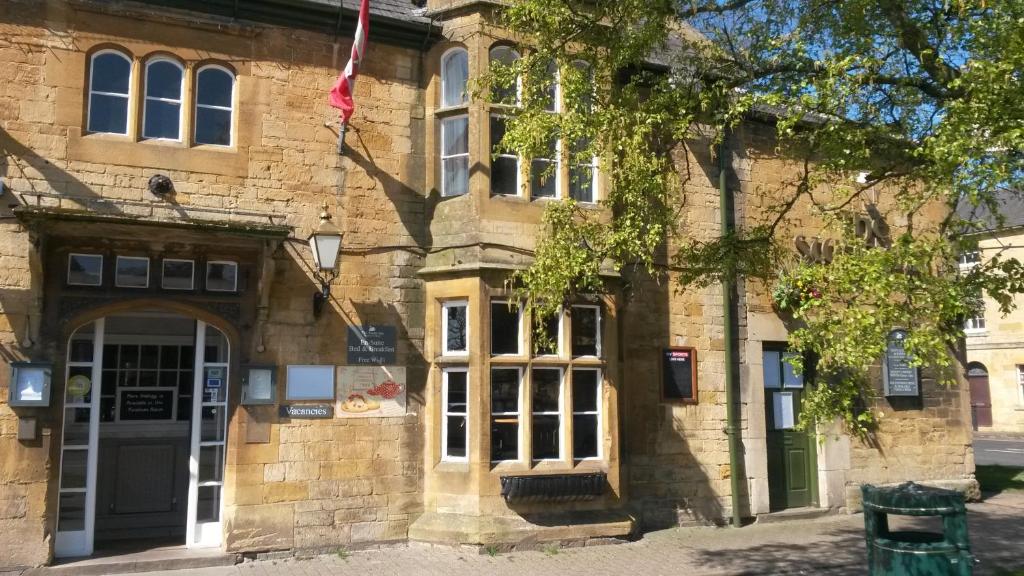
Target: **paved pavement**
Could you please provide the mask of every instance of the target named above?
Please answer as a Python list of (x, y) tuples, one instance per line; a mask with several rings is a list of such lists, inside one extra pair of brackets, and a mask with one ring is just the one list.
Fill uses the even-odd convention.
[[(236, 566), (173, 572), (150, 572), (144, 576), (316, 576), (339, 575), (379, 576), (459, 576), (468, 575), (521, 576), (551, 574), (562, 576), (601, 576), (641, 574), (645, 576), (708, 575), (864, 575), (863, 515), (831, 515), (814, 520), (799, 520), (769, 524), (758, 524), (740, 529), (718, 528), (681, 528), (649, 533), (638, 542), (543, 552), (516, 552), (492, 557), (475, 551), (415, 544), (375, 550), (350, 552), (344, 558), (334, 555), (302, 560), (294, 559), (247, 562)], [(1024, 493), (1003, 493), (969, 506), (969, 527), (973, 550), (979, 561), (974, 574), (1001, 576), (1009, 571), (1024, 569), (1021, 541), (1024, 534)], [(892, 523), (894, 528), (913, 524), (902, 519)]]
[(975, 438), (973, 443), (975, 450), (975, 460), (977, 465), (999, 465), (1020, 467), (1024, 468), (1024, 438), (1009, 439)]

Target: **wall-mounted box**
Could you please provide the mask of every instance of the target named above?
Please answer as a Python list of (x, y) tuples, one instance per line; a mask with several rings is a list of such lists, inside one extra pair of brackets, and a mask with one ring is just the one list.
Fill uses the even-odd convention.
[(242, 397), (241, 404), (246, 405), (264, 405), (276, 403), (277, 373), (277, 367), (273, 365), (248, 365), (242, 367)]
[(11, 367), (11, 376), (8, 402), (10, 406), (30, 406), (45, 407), (50, 405), (52, 363), (24, 362), (12, 362)]

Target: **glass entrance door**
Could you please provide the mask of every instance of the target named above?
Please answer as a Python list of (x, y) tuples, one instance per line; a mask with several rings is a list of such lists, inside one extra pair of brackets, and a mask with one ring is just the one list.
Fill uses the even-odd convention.
[(188, 547), (220, 547), (222, 535), (222, 497), (224, 473), (227, 415), (229, 352), (228, 340), (223, 333), (202, 321), (197, 321), (195, 355), (195, 379), (193, 393), (190, 470), (187, 536), (186, 543)]
[(99, 427), (101, 392), (104, 319), (100, 319), (77, 330), (69, 341), (64, 392), (64, 409), (60, 467), (58, 521), (54, 553), (58, 557), (86, 556), (93, 554)]

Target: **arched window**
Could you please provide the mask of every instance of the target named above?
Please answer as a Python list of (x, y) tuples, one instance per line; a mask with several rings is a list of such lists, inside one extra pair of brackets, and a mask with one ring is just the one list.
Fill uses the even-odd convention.
[[(533, 158), (531, 162), (531, 198), (559, 198), (561, 194), (561, 165), (562, 141), (556, 136), (550, 139), (547, 146), (547, 152), (542, 156)], [(547, 64), (545, 77), (539, 79), (543, 84), (544, 109), (552, 113), (557, 113), (560, 109), (560, 96), (558, 66), (556, 62), (552, 60)]]
[(129, 94), (131, 82), (131, 61), (128, 56), (113, 50), (102, 50), (91, 56), (87, 124), (87, 128), (89, 132), (120, 134), (126, 135), (128, 131)]
[[(520, 81), (517, 76), (515, 83), (510, 85), (492, 86), (492, 100), (494, 103), (516, 105), (520, 103)], [(520, 54), (510, 46), (501, 45), (491, 48), (489, 57), (491, 64), (497, 63), (506, 67), (513, 65), (516, 61), (520, 59)]]
[(228, 146), (232, 145), (232, 128), (234, 76), (228, 69), (215, 65), (207, 65), (198, 70), (196, 77), (195, 124), (194, 140), (198, 144)]
[(183, 80), (183, 67), (175, 61), (165, 58), (154, 58), (147, 63), (145, 78), (145, 96), (143, 116), (143, 138), (180, 140)]
[(468, 103), (467, 85), (468, 77), (468, 52), (460, 47), (448, 51), (442, 56), (441, 67), (442, 90), (441, 107), (459, 106)]
[[(591, 138), (583, 137), (576, 140), (570, 148), (569, 196), (579, 202), (592, 203), (596, 202), (597, 194), (597, 157), (591, 150)], [(593, 91), (593, 73), (587, 61), (578, 60), (573, 62), (573, 67), (579, 74), (582, 81), (582, 90), (578, 97), (572, 97), (581, 111), (588, 114), (592, 112), (594, 96)]]
[[(468, 114), (464, 112), (457, 115), (446, 115), (441, 121), (440, 147), (441, 167), (441, 196), (456, 196), (468, 193), (469, 163), (468, 145), (469, 141), (468, 126)], [(441, 60), (441, 109), (465, 106), (468, 102), (467, 86), (468, 76), (468, 54), (465, 49), (457, 48), (444, 53)]]

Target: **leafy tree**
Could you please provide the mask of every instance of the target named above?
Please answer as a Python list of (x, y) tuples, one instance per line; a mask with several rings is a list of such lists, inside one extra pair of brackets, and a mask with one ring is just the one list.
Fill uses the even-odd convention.
[[(526, 158), (543, 157), (553, 137), (561, 138), (570, 167), (598, 155), (610, 185), (602, 201), (611, 217), (569, 201), (549, 205), (535, 263), (512, 279), (522, 300), (541, 318), (578, 293), (602, 291), (601, 266), (631, 267), (654, 274), (670, 264), (685, 289), (707, 287), (737, 276), (766, 286), (797, 323), (789, 344), (818, 357), (819, 386), (806, 398), (803, 426), (841, 416), (853, 432), (864, 433), (872, 427), (870, 370), (883, 353), (887, 332), (897, 326), (909, 328), (908, 353), (948, 385), (957, 378), (951, 348), (961, 336), (961, 319), (983, 289), (1007, 312), (1024, 284), (1020, 263), (997, 259), (960, 276), (953, 262), (969, 224), (956, 219), (953, 208), (965, 201), (998, 209), (996, 198), (1001, 191), (1019, 189), (1024, 156), (1024, 0), (520, 0), (501, 10), (505, 26), (528, 44), (526, 56), (511, 64), (495, 64), (482, 82), (480, 94), (506, 93), (523, 77), (523, 98), (501, 146)], [(776, 194), (770, 207), (717, 239), (700, 238), (676, 226), (690, 172), (685, 149), (713, 145), (751, 114), (768, 114), (776, 123), (780, 151), (798, 169), (792, 182)], [(793, 259), (781, 245), (797, 203), (810, 205), (839, 238), (830, 265)], [(888, 249), (871, 249), (849, 226), (848, 212), (882, 191), (902, 221), (883, 239)], [(558, 64), (565, 105), (558, 113), (550, 113), (551, 61)], [(659, 249), (667, 243), (673, 249), (667, 260)], [(938, 208), (939, 219), (921, 215)]]

